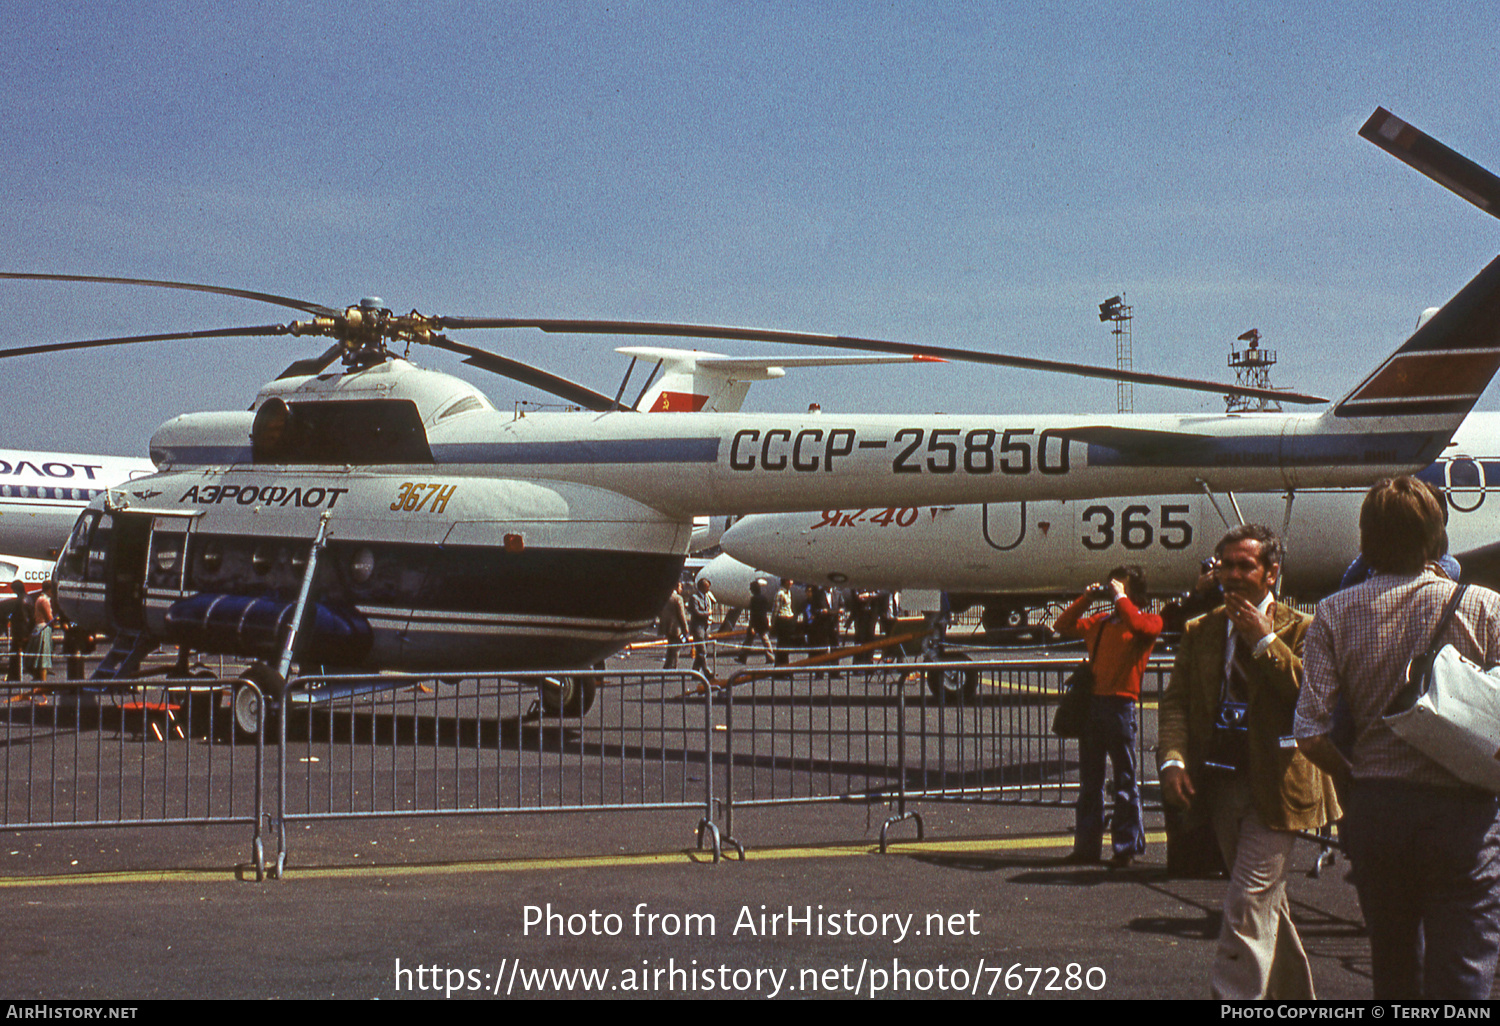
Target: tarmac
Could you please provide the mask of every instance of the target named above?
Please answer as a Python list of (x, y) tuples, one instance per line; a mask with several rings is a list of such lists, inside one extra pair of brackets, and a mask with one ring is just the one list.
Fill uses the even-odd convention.
[[(255, 882), (249, 826), (169, 826), (0, 832), (0, 902), (8, 912), (0, 940), (0, 1000), (136, 1003), (164, 999), (341, 999), (512, 1000), (526, 998), (891, 998), (1207, 1000), (1224, 880), (1169, 878), (1162, 816), (1147, 812), (1148, 852), (1126, 870), (1062, 864), (1071, 847), (1071, 807), (919, 803), (925, 835), (910, 821), (892, 826), (889, 852), (878, 851), (889, 805), (847, 802), (735, 810), (734, 837), (746, 847), (717, 862), (695, 842), (699, 814), (691, 810), (534, 813), (324, 821), (294, 827), (283, 878)], [(1313, 876), (1318, 848), (1305, 842), (1297, 847), (1288, 893), (1321, 1000), (1356, 1001), (1370, 996), (1369, 947), (1343, 859)]]
[[(1168, 879), (1160, 817), (1149, 817), (1150, 850), (1128, 870), (1067, 866), (1071, 809), (924, 806), (925, 840), (908, 823), (895, 827), (889, 853), (877, 851), (885, 807), (836, 805), (736, 812), (736, 832), (747, 841), (747, 856), (714, 862), (694, 845), (695, 818), (681, 811), (322, 823), (299, 828), (285, 877), (252, 882), (246, 828), (198, 827), (6, 833), (0, 855), (0, 888), (8, 914), (0, 945), (0, 995), (9, 1000), (293, 999), (517, 999), (522, 997), (1204, 999), (1218, 927), (1222, 880)], [(1368, 946), (1343, 862), (1311, 879), (1316, 847), (1300, 844), (1289, 889), (1320, 998), (1360, 999), (1370, 994)]]

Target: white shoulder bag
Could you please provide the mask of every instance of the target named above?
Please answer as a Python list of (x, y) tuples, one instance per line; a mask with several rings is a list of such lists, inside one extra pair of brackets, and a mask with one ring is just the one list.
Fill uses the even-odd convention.
[(1405, 685), (1392, 701), (1382, 720), (1393, 732), (1465, 782), (1500, 794), (1500, 675), (1500, 666), (1488, 673), (1461, 655), (1453, 646), (1438, 643), (1468, 585), (1460, 585), (1447, 603), (1427, 650), (1408, 663)]

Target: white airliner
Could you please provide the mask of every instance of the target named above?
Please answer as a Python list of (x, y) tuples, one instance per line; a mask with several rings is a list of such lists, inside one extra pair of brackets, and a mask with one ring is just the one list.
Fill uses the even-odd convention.
[[(704, 569), (721, 601), (748, 601), (750, 580), (780, 576), (818, 583), (905, 590), (926, 589), (997, 596), (1057, 596), (1074, 593), (1118, 564), (1141, 564), (1154, 592), (1167, 593), (1191, 589), (1200, 565), (1224, 531), (1242, 521), (1263, 523), (1285, 536), (1288, 552), (1283, 589), (1297, 598), (1315, 598), (1332, 590), (1359, 549), (1358, 516), (1364, 489), (1306, 489), (1292, 495), (1259, 493), (1211, 496), (1203, 492), (1130, 498), (834, 510), (752, 516), (739, 519), (720, 539), (726, 554)], [(1449, 511), (1450, 550), (1464, 566), (1465, 576), (1493, 585), (1500, 584), (1500, 493), (1500, 443), (1500, 413), (1473, 413), (1465, 421), (1441, 457), (1418, 476), (1445, 490)]]
[(0, 554), (0, 559), (13, 564), (18, 556), (32, 561), (51, 560), (65, 543), (81, 509), (104, 490), (155, 472), (155, 467), (149, 459), (11, 449), (0, 449)]

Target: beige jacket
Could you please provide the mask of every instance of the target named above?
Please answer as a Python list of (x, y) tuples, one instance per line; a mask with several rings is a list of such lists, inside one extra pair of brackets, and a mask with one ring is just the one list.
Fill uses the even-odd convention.
[[(1314, 830), (1341, 816), (1331, 779), (1311, 764), (1293, 747), (1283, 746), (1282, 739), (1292, 736), (1292, 720), (1301, 681), (1303, 639), (1313, 618), (1276, 602), (1271, 609), (1275, 640), (1254, 660), (1248, 699), (1249, 769), (1254, 806), (1267, 828), (1282, 830)], [(1221, 607), (1189, 623), (1180, 644), (1169, 685), (1159, 704), (1159, 761), (1181, 760), (1187, 767), (1197, 795), (1211, 799), (1214, 772), (1202, 766), (1208, 752), (1223, 681), (1228, 628), (1226, 611)], [(1194, 801), (1193, 815), (1204, 814), (1204, 801)]]

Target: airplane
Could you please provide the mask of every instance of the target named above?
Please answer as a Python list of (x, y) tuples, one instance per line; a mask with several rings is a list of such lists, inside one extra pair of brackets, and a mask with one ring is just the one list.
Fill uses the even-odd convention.
[[(1115, 564), (1140, 564), (1157, 595), (1190, 590), (1219, 536), (1242, 521), (1266, 524), (1283, 536), (1288, 554), (1281, 581), (1284, 594), (1308, 601), (1333, 592), (1359, 548), (1358, 516), (1365, 489), (1302, 489), (1290, 502), (1281, 494), (1250, 493), (1221, 498), (1204, 492), (1119, 498), (894, 508), (843, 508), (801, 513), (755, 515), (738, 519), (720, 540), (725, 552), (702, 569), (722, 602), (747, 602), (751, 580), (784, 577), (844, 587), (947, 591), (957, 605), (984, 604), (984, 623), (998, 627), (1016, 624), (1022, 609), (1043, 599), (1075, 595)], [(1462, 565), (1465, 579), (1500, 586), (1500, 498), (1485, 500), (1500, 487), (1500, 413), (1471, 413), (1444, 454), (1416, 475), (1443, 490), (1448, 505), (1450, 550)]]
[(14, 581), (21, 581), (29, 594), (40, 590), (45, 582), (51, 577), (54, 563), (50, 561), (17, 556), (0, 555), (0, 595), (10, 595), (9, 585)]
[[(693, 417), (644, 416), (607, 396), (534, 367), (450, 339), (443, 330), (490, 328), (782, 342), (1074, 373), (1225, 393), (1235, 386), (944, 347), (783, 331), (686, 324), (397, 315), (373, 299), (339, 310), (284, 296), (181, 282), (7, 272), (0, 277), (196, 290), (279, 305), (312, 315), (305, 321), (24, 346), (0, 351), (0, 358), (170, 339), (308, 335), (335, 339), (322, 355), (298, 361), (259, 391), (249, 411), (194, 413), (169, 420), (151, 438), (157, 472), (95, 498), (81, 515), (55, 569), (62, 600), (80, 625), (119, 634), (108, 664), (119, 673), (143, 646), (167, 642), (258, 659), (267, 691), (278, 698), (291, 665), (446, 672), (494, 665), (516, 670), (589, 668), (649, 627), (679, 577), (695, 516), (851, 506), (894, 507), (1086, 498), (1199, 489), (1277, 490), (1363, 485), (1380, 476), (1419, 470), (1437, 458), (1500, 364), (1500, 265), (1497, 258), (1335, 406), (1320, 414), (1065, 416), (696, 413)], [(391, 344), (444, 348), (473, 365), (536, 384), (586, 408), (586, 412), (502, 412), (471, 383), (415, 365), (391, 351)], [(1276, 391), (1280, 402), (1321, 402), (1315, 397)]]
[(54, 559), (70, 533), (80, 511), (106, 489), (155, 472), (156, 467), (149, 459), (0, 448), (0, 553), (33, 560)]
[[(1224, 529), (1249, 520), (1280, 528), (1289, 548), (1281, 583), (1287, 593), (1311, 600), (1334, 590), (1359, 547), (1357, 520), (1363, 490), (1304, 489), (1282, 496), (1259, 494), (1228, 495), (1223, 504), (1205, 487), (1183, 494), (963, 506), (845, 508), (741, 518), (721, 539), (725, 552), (701, 571), (728, 602), (746, 598), (751, 580), (776, 576), (869, 588), (948, 591), (958, 603), (984, 602), (984, 623), (998, 627), (1023, 622), (1028, 597), (1069, 595), (1116, 563), (1140, 563), (1157, 592), (1186, 591), (1194, 585), (1204, 558)], [(1500, 586), (1500, 540), (1493, 503), (1484, 510), (1486, 493), (1500, 486), (1500, 445), (1500, 414), (1471, 414), (1442, 455), (1417, 475), (1443, 490), (1450, 511), (1449, 548), (1463, 566), (1465, 579)], [(1360, 134), (1492, 215), (1500, 216), (1500, 179), (1380, 108), (1361, 129)], [(1418, 320), (1418, 333), (1438, 312), (1427, 309)]]

